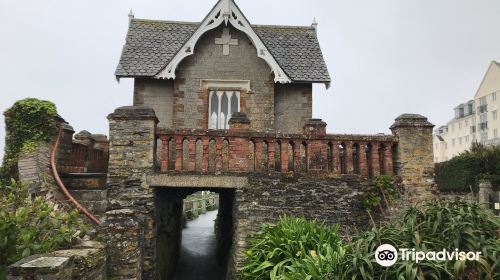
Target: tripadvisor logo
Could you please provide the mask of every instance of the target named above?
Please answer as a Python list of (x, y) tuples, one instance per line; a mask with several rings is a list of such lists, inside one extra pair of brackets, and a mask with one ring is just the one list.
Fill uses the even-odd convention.
[(466, 252), (456, 249), (453, 251), (449, 251), (445, 249), (438, 251), (418, 251), (415, 249), (402, 248), (398, 250), (393, 246), (389, 244), (382, 244), (376, 250), (375, 255), (375, 259), (378, 264), (382, 266), (387, 267), (394, 265), (398, 261), (398, 256), (403, 261), (413, 261), (416, 263), (426, 260), (435, 261), (448, 261), (457, 260), (466, 261), (464, 260), (473, 261), (478, 261), (482, 252)]

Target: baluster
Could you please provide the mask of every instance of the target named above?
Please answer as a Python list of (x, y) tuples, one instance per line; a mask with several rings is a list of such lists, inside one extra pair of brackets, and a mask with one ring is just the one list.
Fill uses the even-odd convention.
[(221, 137), (217, 137), (219, 138), (216, 138), (216, 172), (221, 172), (222, 170), (222, 143), (223, 139)]
[(386, 175), (392, 176), (393, 174), (393, 161), (392, 152), (391, 145), (390, 147), (387, 143), (384, 150), (384, 173)]
[(283, 173), (287, 173), (288, 171), (288, 145), (289, 145), (288, 141), (282, 140), (281, 141), (281, 172)]
[(345, 151), (344, 155), (346, 163), (346, 170), (347, 174), (352, 174), (354, 173), (353, 154), (353, 146), (352, 142), (348, 141), (346, 141), (345, 144)]
[(178, 171), (182, 171), (183, 153), (183, 136), (175, 136), (176, 152), (175, 170)]
[(358, 154), (359, 160), (359, 167), (360, 175), (365, 178), (369, 177), (368, 176), (368, 165), (366, 153), (366, 143), (362, 142), (360, 143), (359, 144), (359, 156)]
[(331, 143), (333, 144), (332, 147), (333, 167), (333, 171), (334, 175), (340, 175), (341, 173), (341, 167), (340, 152), (339, 143), (335, 141), (335, 142)]
[(192, 138), (194, 139), (189, 140), (188, 147), (189, 151), (188, 170), (191, 171), (195, 171), (196, 153), (196, 138)]
[(294, 160), (294, 165), (295, 163), (294, 170), (296, 172), (303, 172), (302, 163), (302, 159), (301, 154), (302, 144), (300, 140), (293, 141), (297, 144), (295, 144), (295, 148), (293, 152)]
[(206, 137), (205, 136), (202, 140), (203, 145), (202, 154), (202, 172), (208, 172), (209, 162), (209, 144), (210, 138)]
[(256, 139), (255, 142), (255, 150), (254, 154), (255, 162), (255, 172), (260, 173), (258, 172), (262, 172), (262, 144), (263, 144), (261, 140)]
[(268, 172), (274, 172), (275, 170), (275, 143), (273, 139), (269, 139), (271, 140), (268, 140)]
[(168, 170), (169, 152), (168, 148), (169, 144), (169, 139), (165, 137), (162, 137), (161, 140), (162, 144), (161, 161), (161, 172), (165, 172)]
[(381, 174), (380, 170), (379, 151), (380, 144), (378, 143), (372, 143), (371, 157), (372, 171), (372, 175), (375, 176), (375, 177), (380, 175)]

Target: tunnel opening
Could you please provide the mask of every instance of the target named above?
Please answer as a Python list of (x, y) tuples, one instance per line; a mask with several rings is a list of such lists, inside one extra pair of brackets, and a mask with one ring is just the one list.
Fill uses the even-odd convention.
[(172, 279), (179, 280), (202, 279), (213, 280), (226, 279), (228, 269), (233, 261), (232, 256), (234, 222), (233, 213), (234, 197), (235, 193), (234, 189), (170, 188), (157, 188), (155, 192), (156, 226), (156, 258), (155, 263), (158, 279)]

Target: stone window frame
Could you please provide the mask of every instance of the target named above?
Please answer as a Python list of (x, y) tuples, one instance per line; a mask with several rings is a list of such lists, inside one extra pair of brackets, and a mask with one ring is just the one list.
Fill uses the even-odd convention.
[[(223, 88), (211, 88), (209, 91), (208, 114), (209, 112), (208, 121), (208, 129), (219, 130), (229, 129), (229, 120), (231, 116), (233, 110), (232, 106), (233, 101), (233, 97), (237, 97), (237, 110), (233, 112), (240, 112), (241, 108), (241, 93), (239, 90)], [(215, 94), (218, 101), (217, 108), (217, 118), (215, 124), (212, 121), (212, 107), (215, 105), (211, 102)], [(224, 95), (227, 99), (227, 111), (225, 116), (222, 107), (222, 102)], [(222, 116), (224, 116), (224, 120), (221, 120)], [(224, 121), (224, 123), (221, 122)], [(212, 126), (215, 125), (215, 127)]]
[[(211, 102), (212, 92), (222, 91), (229, 92), (239, 92), (238, 101), (239, 105), (238, 112), (246, 112), (246, 99), (248, 95), (253, 94), (251, 87), (251, 80), (231, 80), (209, 79), (200, 79), (200, 90), (206, 98), (207, 109), (206, 112), (206, 120), (205, 124), (208, 130), (212, 128), (210, 128), (211, 108)], [(216, 129), (219, 130), (225, 130), (223, 129)], [(230, 119), (226, 119), (226, 122)]]

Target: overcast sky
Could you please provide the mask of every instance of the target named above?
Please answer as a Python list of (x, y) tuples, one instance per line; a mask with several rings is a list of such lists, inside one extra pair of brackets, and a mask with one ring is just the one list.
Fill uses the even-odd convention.
[[(408, 112), (424, 114), (436, 125), (445, 124), (453, 115), (452, 108), (472, 98), (491, 60), (500, 61), (500, 1), (496, 0), (286, 0), (236, 0), (240, 7), (252, 24), (310, 25), (315, 16), (319, 23), (318, 36), (333, 82), (332, 86), (327, 92), (323, 85), (316, 85), (313, 98), (313, 116), (327, 120), (329, 133), (389, 133), (388, 128), (399, 114)], [(136, 18), (194, 21), (201, 21), (214, 4), (216, 0), (71, 0), (0, 0), (0, 111), (4, 111), (17, 100), (28, 97), (34, 97), (55, 102), (61, 115), (78, 131), (84, 129), (97, 133), (108, 133), (107, 115), (117, 107), (132, 104), (132, 83), (130, 79), (115, 80), (114, 73), (125, 38), (128, 23), (127, 14), (132, 7)], [(3, 115), (0, 119), (0, 147), (2, 156), (4, 143), (4, 123)]]

